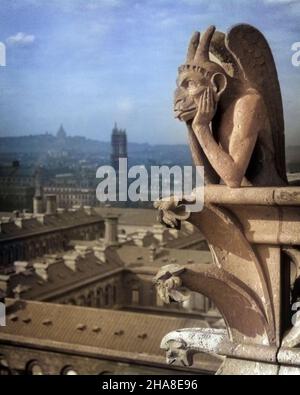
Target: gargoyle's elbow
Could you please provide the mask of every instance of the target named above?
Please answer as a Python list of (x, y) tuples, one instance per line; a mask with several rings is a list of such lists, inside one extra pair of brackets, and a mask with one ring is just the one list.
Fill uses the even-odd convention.
[(230, 188), (240, 188), (242, 183), (242, 180), (243, 178), (239, 176), (232, 176), (228, 177), (224, 177), (223, 180), (226, 185)]
[(224, 177), (224, 181), (227, 186), (231, 188), (240, 188), (242, 184), (243, 176), (239, 171), (231, 172), (234, 174), (232, 174), (228, 177)]
[(228, 187), (233, 188), (240, 188), (241, 186), (241, 182), (236, 180), (228, 180), (226, 183)]

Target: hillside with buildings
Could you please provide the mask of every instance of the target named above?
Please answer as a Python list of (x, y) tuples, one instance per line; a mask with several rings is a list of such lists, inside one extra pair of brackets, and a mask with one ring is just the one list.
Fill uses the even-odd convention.
[[(99, 140), (94, 140), (81, 136), (69, 136), (62, 124), (55, 135), (48, 133), (37, 135), (28, 135), (16, 137), (0, 137), (0, 151), (1, 155), (0, 162), (0, 166), (17, 159), (25, 163), (25, 165), (34, 163), (47, 164), (52, 159), (59, 160), (63, 166), (69, 159), (85, 161), (91, 158), (100, 163), (106, 163), (110, 162), (111, 154), (111, 147), (113, 142), (101, 141), (101, 133), (99, 133)], [(187, 145), (172, 145), (172, 155), (169, 145), (161, 145), (139, 144), (131, 141), (129, 134), (127, 145), (128, 155), (132, 164), (165, 164), (174, 163), (175, 157), (179, 165), (190, 164), (191, 160), (189, 150)], [(120, 129), (116, 124), (112, 130), (118, 129), (126, 134), (126, 130)]]

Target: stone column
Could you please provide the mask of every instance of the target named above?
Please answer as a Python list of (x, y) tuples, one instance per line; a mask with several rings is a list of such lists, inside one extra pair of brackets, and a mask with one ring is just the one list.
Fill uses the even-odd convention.
[[(287, 187), (283, 188), (247, 188), (233, 189), (223, 186), (207, 186), (205, 190), (205, 206), (203, 211), (191, 214), (189, 221), (201, 231), (209, 244), (213, 257), (213, 264), (207, 265), (196, 263), (185, 266), (169, 265), (161, 269), (155, 280), (160, 294), (167, 302), (171, 299), (183, 302), (188, 290), (202, 294), (210, 298), (222, 314), (227, 326), (227, 331), (207, 329), (185, 329), (167, 335), (162, 343), (162, 347), (170, 354), (175, 353), (186, 362), (186, 358), (192, 364), (191, 356), (196, 352), (217, 353), (227, 358), (219, 373), (226, 374), (263, 374), (300, 373), (300, 327), (300, 320), (293, 322), (292, 317), (294, 305), (289, 296), (294, 284), (289, 281), (290, 265), (292, 261), (297, 268), (300, 264), (300, 188)], [(161, 217), (172, 218), (172, 208), (163, 207)], [(173, 347), (179, 343), (185, 344), (180, 352)], [(183, 348), (186, 354), (183, 358)]]
[(108, 246), (117, 246), (119, 242), (118, 239), (118, 216), (116, 215), (110, 214), (105, 217), (105, 245)]
[(51, 215), (56, 214), (57, 210), (57, 199), (56, 195), (47, 195), (46, 198), (46, 214)]
[(40, 196), (35, 196), (33, 199), (33, 213), (36, 214), (42, 214), (43, 212), (43, 198)]

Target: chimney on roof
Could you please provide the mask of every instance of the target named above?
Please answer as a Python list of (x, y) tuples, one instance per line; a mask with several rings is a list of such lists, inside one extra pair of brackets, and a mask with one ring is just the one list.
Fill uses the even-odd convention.
[(77, 265), (79, 260), (79, 256), (80, 256), (78, 252), (72, 252), (74, 253), (67, 254), (63, 257), (65, 265), (70, 269), (75, 272), (77, 269)]
[(119, 219), (117, 215), (109, 214), (105, 217), (105, 245), (108, 246), (116, 246), (119, 244), (118, 241), (118, 219)]
[(48, 272), (49, 264), (47, 263), (41, 262), (43, 263), (34, 263), (33, 266), (37, 275), (43, 279), (45, 281), (49, 280), (48, 279)]
[(24, 220), (24, 218), (18, 217), (19, 218), (14, 218), (14, 222), (17, 227), (21, 229), (23, 228)]
[(20, 300), (21, 298), (21, 294), (27, 292), (30, 288), (21, 284), (18, 284), (13, 290), (13, 294), (15, 299)]
[(93, 214), (93, 208), (90, 206), (84, 206), (84, 209), (87, 215), (92, 216)]
[(46, 214), (51, 215), (56, 214), (57, 208), (57, 202), (56, 195), (47, 195), (46, 198)]
[(35, 217), (36, 220), (40, 223), (44, 225), (45, 223), (45, 214), (37, 214)]
[(43, 197), (41, 196), (35, 196), (33, 199), (33, 213), (36, 214), (42, 214), (43, 212)]
[(14, 210), (13, 213), (13, 217), (15, 218), (19, 218), (20, 216), (20, 211), (18, 210)]
[(135, 244), (140, 247), (145, 247), (147, 232), (145, 231), (139, 231), (137, 234), (132, 236)]
[(22, 216), (24, 217), (22, 218), (28, 219), (32, 219), (34, 217), (33, 213), (29, 212), (29, 210), (23, 210)]
[(0, 291), (2, 291), (5, 295), (8, 291), (9, 287), (10, 276), (9, 275), (1, 274), (0, 275)]
[(44, 255), (45, 262), (50, 265), (57, 263), (62, 263), (63, 261), (63, 259), (59, 256), (55, 254), (48, 254)]
[(25, 261), (15, 261), (14, 263), (15, 273), (18, 274), (25, 272), (29, 267), (29, 262)]
[(84, 207), (80, 204), (75, 204), (77, 205), (73, 205), (72, 208), (73, 209), (76, 211), (82, 210), (83, 208)]
[(153, 243), (149, 248), (149, 260), (152, 264), (153, 263), (157, 255), (157, 250), (155, 245)]
[(153, 226), (153, 234), (156, 239), (161, 243), (163, 243), (164, 239), (164, 234), (165, 230), (163, 226), (158, 224)]
[(172, 236), (176, 239), (180, 238), (179, 237), (179, 230), (177, 229), (168, 229), (169, 232), (171, 236)]
[(105, 263), (107, 262), (106, 249), (107, 249), (106, 246), (94, 246), (93, 249), (95, 256), (101, 263)]
[(87, 246), (83, 245), (77, 245), (74, 247), (76, 252), (79, 254), (80, 254), (81, 257), (85, 258), (92, 253), (92, 249)]

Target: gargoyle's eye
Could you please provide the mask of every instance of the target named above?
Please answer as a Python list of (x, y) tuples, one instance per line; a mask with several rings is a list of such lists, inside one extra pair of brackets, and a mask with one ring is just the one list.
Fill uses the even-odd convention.
[(193, 80), (189, 80), (185, 83), (187, 84), (187, 88), (190, 89), (195, 89), (197, 86), (196, 82)]

